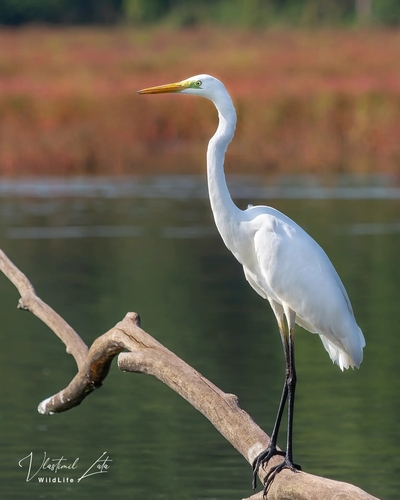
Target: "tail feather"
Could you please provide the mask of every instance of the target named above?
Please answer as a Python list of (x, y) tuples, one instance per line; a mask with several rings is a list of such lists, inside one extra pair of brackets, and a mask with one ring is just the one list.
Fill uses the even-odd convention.
[[(363, 348), (365, 345), (365, 340), (362, 333), (359, 328), (359, 341), (357, 346), (347, 346), (350, 348), (345, 350), (344, 346), (339, 346), (331, 341), (325, 335), (320, 335), (321, 340), (333, 363), (335, 363), (339, 366), (342, 371), (349, 368), (359, 368), (363, 358)], [(352, 351), (351, 356), (348, 351), (348, 350)]]

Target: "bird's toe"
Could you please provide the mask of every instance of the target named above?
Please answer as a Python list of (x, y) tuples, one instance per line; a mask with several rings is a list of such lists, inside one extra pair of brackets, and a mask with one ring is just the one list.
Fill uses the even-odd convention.
[(295, 464), (290, 460), (286, 456), (283, 461), (279, 464), (271, 468), (267, 474), (264, 480), (264, 497), (266, 498), (267, 493), (271, 485), (278, 473), (284, 469), (288, 469), (295, 473), (301, 471), (301, 466)]
[(257, 481), (257, 475), (260, 467), (267, 463), (273, 456), (278, 455), (285, 456), (285, 453), (282, 451), (277, 449), (276, 446), (269, 446), (255, 458), (252, 465), (253, 475), (252, 486), (254, 491), (256, 489)]

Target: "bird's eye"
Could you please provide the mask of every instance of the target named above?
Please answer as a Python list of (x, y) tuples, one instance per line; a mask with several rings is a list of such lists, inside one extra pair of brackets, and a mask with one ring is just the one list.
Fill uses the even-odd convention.
[(195, 82), (196, 87), (201, 87), (202, 86), (202, 82), (199, 80)]

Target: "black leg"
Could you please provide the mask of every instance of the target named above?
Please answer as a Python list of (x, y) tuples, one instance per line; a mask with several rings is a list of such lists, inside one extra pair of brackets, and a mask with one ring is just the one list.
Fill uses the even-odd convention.
[[(257, 456), (252, 465), (253, 471), (252, 487), (254, 491), (256, 488), (258, 471), (260, 466), (268, 462), (273, 456), (278, 455), (285, 456), (284, 452), (277, 449), (277, 441), (282, 417), (288, 394), (287, 373), (288, 371), (286, 367), (286, 375), (278, 410), (269, 445), (266, 449)], [(279, 324), (279, 328), (286, 362), (286, 366), (288, 364), (289, 354), (289, 346), (284, 324), (282, 320)]]
[(285, 382), (275, 423), (271, 436), (270, 442), (267, 448), (257, 456), (252, 465), (253, 473), (252, 487), (255, 491), (257, 484), (257, 477), (258, 471), (260, 466), (269, 461), (273, 456), (278, 455), (285, 456), (284, 452), (277, 449), (277, 441), (279, 430), (280, 425), (288, 393), (287, 385), (285, 380)]
[(287, 452), (286, 456), (292, 463), (293, 455), (292, 449), (293, 423), (294, 406), (295, 398), (295, 391), (297, 382), (297, 378), (295, 366), (294, 343), (294, 339), (293, 330), (290, 330), (289, 335), (289, 353), (290, 373), (288, 381), (287, 380), (289, 390), (288, 407), (288, 419), (287, 442)]
[(293, 442), (292, 438), (293, 434), (293, 419), (294, 409), (295, 391), (297, 379), (295, 367), (294, 347), (293, 328), (289, 329), (289, 355), (288, 357), (286, 382), (288, 393), (288, 417), (287, 440), (286, 453), (283, 461), (279, 464), (271, 469), (265, 478), (264, 487), (264, 494), (266, 495), (269, 488), (277, 474), (282, 470), (286, 468), (294, 472), (301, 470), (300, 466), (293, 463), (293, 449), (292, 451)]
[[(301, 468), (293, 463), (292, 438), (294, 405), (295, 391), (297, 378), (295, 369), (294, 346), (293, 330), (294, 324), (294, 316), (293, 319), (293, 327), (289, 324), (289, 336), (286, 335), (284, 322), (280, 322), (280, 330), (285, 357), (286, 367), (285, 381), (274, 427), (271, 436), (270, 445), (253, 461), (253, 482), (252, 480), (253, 491), (256, 487), (256, 480), (259, 467), (268, 462), (272, 456), (279, 455), (284, 456), (284, 460), (279, 464), (271, 469), (265, 479), (264, 484), (264, 494), (266, 494), (275, 477), (282, 469), (287, 468), (293, 471), (297, 471)], [(277, 440), (286, 400), (288, 400), (288, 419), (287, 440), (286, 453), (277, 450)]]

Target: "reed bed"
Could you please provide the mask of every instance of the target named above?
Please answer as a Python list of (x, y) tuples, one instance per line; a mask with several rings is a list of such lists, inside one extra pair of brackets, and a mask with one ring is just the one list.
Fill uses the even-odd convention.
[(133, 91), (143, 87), (176, 81), (198, 73), (209, 73), (223, 80), (235, 101), (238, 114), (237, 134), (228, 153), (229, 171), (258, 173), (321, 172), (392, 173), (400, 171), (400, 31), (281, 31), (253, 32), (205, 27), (178, 31), (166, 28), (72, 28), (58, 29), (31, 27), (22, 29), (1, 29), (0, 34), (0, 175), (10, 176), (44, 174), (67, 175), (92, 174), (198, 173), (204, 170), (206, 143), (216, 127), (216, 114), (212, 104), (203, 99), (178, 96), (136, 96)]

